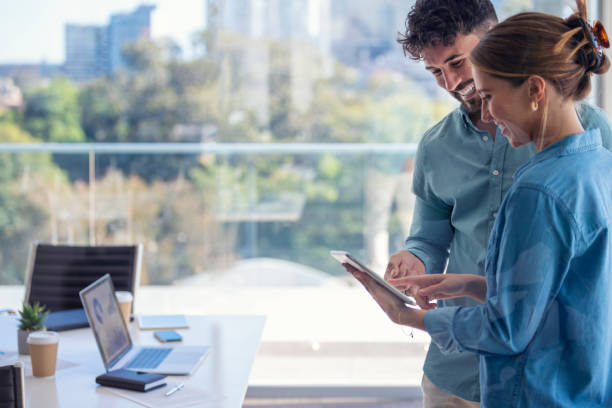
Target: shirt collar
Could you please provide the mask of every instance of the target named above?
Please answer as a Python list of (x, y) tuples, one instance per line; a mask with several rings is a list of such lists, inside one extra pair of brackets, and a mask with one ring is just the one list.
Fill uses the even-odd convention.
[(464, 126), (467, 128), (472, 128), (472, 130), (474, 130), (478, 132), (482, 131), (476, 127), (471, 120), (471, 119), (468, 112), (463, 104), (461, 102), (459, 111), (464, 122)]
[(592, 129), (584, 132), (568, 136), (562, 139), (543, 150), (537, 153), (514, 173), (514, 180), (518, 179), (524, 172), (541, 162), (551, 158), (570, 155), (583, 152), (595, 150), (602, 147), (602, 141), (599, 129)]
[[(484, 133), (488, 134), (488, 132), (484, 130), (480, 129), (474, 125), (470, 117), (469, 113), (463, 104), (460, 104), (459, 111), (463, 120), (465, 129), (471, 129), (475, 132), (479, 134), (484, 134)], [(496, 126), (496, 138), (503, 137), (499, 128)]]

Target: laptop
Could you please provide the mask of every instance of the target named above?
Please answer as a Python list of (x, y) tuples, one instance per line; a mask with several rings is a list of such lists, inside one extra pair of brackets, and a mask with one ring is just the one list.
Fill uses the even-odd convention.
[(121, 368), (130, 370), (171, 375), (191, 375), (207, 355), (210, 348), (206, 346), (148, 347), (137, 346), (133, 344), (126, 325), (122, 317), (110, 275), (106, 274), (79, 292), (82, 303), (90, 325), (93, 331), (106, 371), (110, 371)]

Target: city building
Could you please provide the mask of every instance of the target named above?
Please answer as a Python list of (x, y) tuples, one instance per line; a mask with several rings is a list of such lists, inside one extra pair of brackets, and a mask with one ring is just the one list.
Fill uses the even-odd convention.
[(135, 11), (128, 13), (112, 14), (108, 27), (109, 55), (109, 72), (113, 73), (126, 66), (122, 58), (121, 53), (126, 45), (136, 42), (142, 39), (151, 39), (151, 12), (155, 9), (155, 5), (141, 5)]
[(331, 0), (206, 0), (206, 29), (211, 40), (209, 51), (226, 70), (224, 83), (228, 94), (237, 95), (237, 100), (230, 105), (253, 112), (259, 123), (265, 126), (270, 122), (271, 89), (287, 89), (292, 110), (299, 112), (307, 111), (312, 102), (313, 82), (320, 78), (331, 75), (333, 65), (330, 60), (331, 40)]
[(331, 43), (332, 53), (338, 60), (347, 65), (362, 68), (379, 58), (388, 54), (393, 54), (402, 58), (397, 41), (398, 33), (403, 29), (405, 16), (409, 8), (405, 1), (397, 0), (387, 0), (374, 2), (366, 0), (334, 0), (331, 9), (333, 25)]
[(67, 24), (65, 27), (66, 58), (64, 67), (66, 75), (73, 80), (78, 82), (91, 80), (106, 74), (110, 72), (109, 60), (108, 33), (107, 27), (103, 26), (85, 25)]
[(328, 55), (330, 48), (331, 7), (332, 1), (326, 0), (206, 0), (206, 29), (214, 36), (221, 31), (225, 31), (253, 38), (263, 38), (275, 40), (301, 40), (307, 42), (320, 52)]
[(151, 13), (156, 7), (152, 5), (142, 5), (132, 12), (113, 14), (107, 26), (70, 24), (65, 25), (65, 62), (64, 69), (67, 76), (77, 82), (86, 82), (104, 75), (110, 75), (126, 67), (121, 54), (125, 46), (143, 39), (150, 39)]

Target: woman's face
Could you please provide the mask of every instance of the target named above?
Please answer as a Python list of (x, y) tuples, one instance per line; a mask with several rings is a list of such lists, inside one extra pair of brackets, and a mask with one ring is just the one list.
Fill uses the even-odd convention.
[(483, 122), (494, 122), (513, 147), (518, 147), (530, 143), (539, 130), (538, 122), (534, 112), (529, 94), (528, 81), (517, 87), (505, 80), (494, 77), (473, 67), (474, 82), (482, 100), (482, 106), (481, 113)]

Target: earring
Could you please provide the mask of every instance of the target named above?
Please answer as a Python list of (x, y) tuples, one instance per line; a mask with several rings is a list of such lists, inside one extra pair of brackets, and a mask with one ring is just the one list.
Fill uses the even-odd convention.
[(531, 107), (533, 111), (537, 111), (539, 106), (538, 107), (538, 103), (535, 101), (533, 101), (531, 105)]

